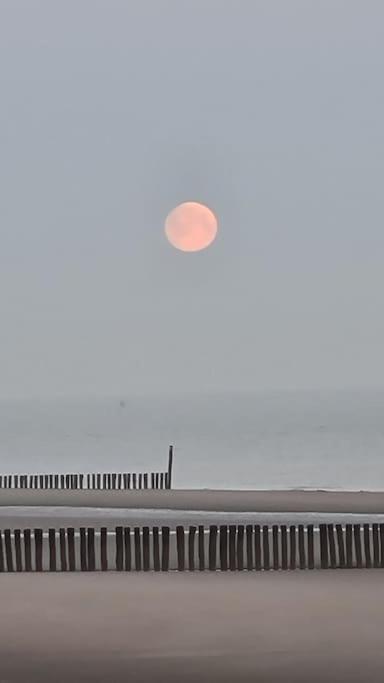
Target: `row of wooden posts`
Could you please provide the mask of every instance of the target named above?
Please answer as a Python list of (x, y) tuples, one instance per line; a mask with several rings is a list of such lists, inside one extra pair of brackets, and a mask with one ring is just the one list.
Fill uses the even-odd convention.
[(67, 490), (114, 490), (171, 489), (172, 485), (173, 455), (173, 446), (169, 447), (168, 470), (164, 472), (138, 473), (99, 473), (77, 474), (16, 474), (0, 475), (0, 489), (34, 489)]
[(158, 473), (117, 473), (61, 474), (19, 475), (0, 475), (0, 489), (21, 489), (66, 490), (92, 490), (169, 489), (168, 471)]
[(88, 528), (49, 529), (46, 533), (41, 529), (9, 530), (0, 531), (0, 572), (63, 571), (161, 571), (178, 570), (243, 571), (345, 568), (384, 568), (384, 524), (345, 525), (321, 524), (318, 528), (311, 524), (294, 526), (226, 525), (178, 527), (173, 531), (168, 527), (117, 527), (113, 530)]

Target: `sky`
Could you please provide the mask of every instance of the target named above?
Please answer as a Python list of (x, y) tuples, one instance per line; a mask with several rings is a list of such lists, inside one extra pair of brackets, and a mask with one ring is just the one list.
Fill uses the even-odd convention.
[[(12, 397), (265, 391), (384, 386), (383, 237), (384, 103), (383, 73), (384, 63), (384, 2), (378, 0), (67, 0), (0, 0), (0, 397)], [(164, 221), (170, 209), (186, 199), (204, 202), (213, 209), (219, 220), (219, 235), (210, 249), (188, 255), (170, 247), (164, 236)]]

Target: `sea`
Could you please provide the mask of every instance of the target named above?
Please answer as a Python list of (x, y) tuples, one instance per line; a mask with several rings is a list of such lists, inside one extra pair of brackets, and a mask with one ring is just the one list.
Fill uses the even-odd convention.
[(142, 472), (163, 471), (167, 468), (168, 448), (171, 443), (174, 447), (174, 486), (179, 488), (372, 490), (384, 490), (384, 391), (340, 391), (334, 392), (229, 393), (202, 395), (156, 396), (122, 396), (100, 398), (0, 400), (0, 472), (7, 473), (115, 472)]

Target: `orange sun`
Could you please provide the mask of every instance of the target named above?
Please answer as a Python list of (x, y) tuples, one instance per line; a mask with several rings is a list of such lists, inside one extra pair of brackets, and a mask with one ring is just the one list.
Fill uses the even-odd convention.
[(218, 224), (215, 214), (206, 206), (196, 202), (185, 202), (174, 208), (168, 215), (165, 222), (165, 233), (170, 244), (176, 248), (185, 252), (191, 252), (203, 250), (213, 242), (216, 236), (218, 228)]

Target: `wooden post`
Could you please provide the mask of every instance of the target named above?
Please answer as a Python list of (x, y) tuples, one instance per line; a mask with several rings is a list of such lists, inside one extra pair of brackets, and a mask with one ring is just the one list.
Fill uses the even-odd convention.
[(351, 524), (347, 524), (345, 528), (346, 532), (346, 564), (348, 568), (352, 568), (353, 566), (352, 544), (352, 526)]
[(131, 559), (131, 537), (130, 528), (125, 526), (124, 531), (124, 545), (125, 557), (125, 561), (124, 565), (125, 571), (131, 571), (132, 560)]
[(276, 572), (279, 568), (279, 546), (278, 542), (279, 534), (279, 529), (277, 525), (273, 525), (272, 528), (273, 553), (273, 568)]
[(169, 447), (168, 469), (167, 477), (166, 486), (167, 490), (172, 488), (172, 484), (173, 464), (173, 447), (171, 444)]
[(324, 523), (319, 525), (320, 533), (320, 541), (321, 563), (321, 569), (328, 569), (329, 564), (328, 561), (328, 548), (327, 527)]
[(229, 525), (229, 567), (230, 571), (236, 571), (236, 525)]
[(0, 573), (4, 572), (4, 561), (3, 548), (3, 544), (2, 533), (0, 529)]
[(84, 527), (80, 527), (80, 563), (81, 571), (87, 571), (88, 569), (87, 558), (87, 545), (86, 530)]
[(160, 473), (160, 489), (163, 490), (164, 488), (164, 473), (162, 473), (164, 472)]
[(157, 491), (159, 488), (159, 473), (156, 473), (155, 476), (155, 487)]
[(307, 526), (307, 539), (308, 559), (308, 569), (313, 570), (314, 568), (314, 527), (312, 524), (308, 525)]
[(204, 571), (205, 567), (205, 538), (204, 527), (203, 525), (199, 525), (198, 530), (198, 545), (199, 567), (199, 571)]
[(117, 479), (117, 489), (120, 490), (121, 490), (122, 486), (122, 475), (123, 474), (119, 473)]
[(263, 528), (263, 569), (265, 570), (269, 570), (270, 568), (270, 564), (269, 541), (269, 530), (268, 526), (264, 525)]
[(132, 486), (135, 491), (136, 488), (136, 473), (133, 473), (132, 476)]
[(154, 526), (152, 531), (153, 537), (153, 549), (154, 571), (157, 571), (156, 572), (160, 571), (160, 556), (159, 533), (159, 528)]
[(239, 525), (237, 532), (237, 569), (241, 572), (244, 568), (244, 525)]
[(291, 571), (296, 569), (296, 527), (293, 525), (291, 525), (289, 530), (290, 546), (290, 567)]
[(59, 532), (60, 554), (60, 561), (61, 571), (67, 571), (66, 545), (65, 530), (64, 528), (60, 528)]
[(144, 526), (142, 532), (143, 555), (143, 570), (146, 572), (150, 570), (150, 531), (148, 526)]
[(154, 489), (155, 487), (155, 477), (154, 473), (151, 473), (151, 489)]
[(327, 526), (328, 532), (329, 552), (330, 560), (330, 564), (331, 568), (335, 569), (337, 565), (336, 558), (336, 552), (334, 534), (334, 529), (333, 524), (328, 524)]
[(148, 489), (148, 475), (146, 472), (143, 477), (144, 481), (144, 489)]
[(123, 527), (119, 526), (120, 527), (116, 527), (115, 532), (116, 556), (115, 554), (116, 570), (119, 571), (123, 571), (124, 567), (124, 557), (123, 534)]
[(380, 536), (380, 565), (383, 569), (384, 567), (384, 524), (380, 524), (379, 526)]
[(142, 475), (140, 472), (138, 476), (138, 482), (139, 480), (138, 487), (140, 491), (143, 487), (142, 483), (143, 479)]
[(11, 531), (7, 528), (4, 532), (5, 555), (6, 557), (7, 571), (9, 572), (13, 572), (14, 570), (13, 560), (12, 547)]
[(369, 524), (364, 524), (363, 528), (364, 532), (364, 544), (365, 564), (366, 568), (371, 568), (372, 564), (371, 558), (370, 541), (370, 533)]
[(188, 567), (189, 571), (195, 571), (195, 562), (194, 558), (195, 556), (195, 544), (196, 526), (189, 526), (188, 545)]
[(216, 525), (210, 525), (209, 530), (209, 571), (216, 571), (216, 563), (217, 541), (217, 535), (218, 529)]
[(169, 571), (169, 565), (170, 543), (170, 531), (169, 527), (162, 527), (162, 552), (161, 567), (162, 571)]
[(141, 545), (140, 528), (135, 526), (134, 531), (134, 540), (135, 562), (135, 570), (137, 571), (141, 571), (142, 567), (141, 554)]
[(184, 526), (177, 526), (176, 529), (177, 551), (178, 565), (178, 571), (185, 571), (185, 543)]
[(22, 563), (21, 540), (21, 531), (17, 528), (14, 532), (15, 557), (16, 572), (22, 572)]
[(228, 529), (226, 525), (220, 525), (219, 536), (220, 560), (220, 571), (227, 571), (228, 567)]
[(360, 528), (360, 524), (354, 524), (353, 527), (354, 535), (355, 547), (356, 563), (358, 568), (362, 568), (362, 552), (361, 543)]
[(35, 551), (35, 566), (36, 572), (43, 572), (43, 534), (42, 529), (34, 529)]
[(247, 566), (247, 570), (250, 571), (253, 569), (253, 528), (251, 524), (247, 524), (246, 527), (246, 546)]
[(339, 564), (340, 567), (343, 568), (346, 566), (345, 555), (344, 541), (344, 537), (343, 530), (341, 524), (336, 524), (336, 533), (338, 546)]
[(31, 529), (25, 529), (23, 533), (24, 543), (25, 570), (27, 572), (32, 572), (32, 563), (31, 540)]
[(49, 571), (56, 572), (56, 534), (55, 529), (50, 528), (48, 533), (49, 545)]
[(260, 571), (262, 567), (261, 558), (261, 529), (260, 525), (255, 525), (254, 531), (255, 533), (254, 543), (255, 553), (255, 570)]
[(380, 548), (379, 541), (379, 527), (377, 523), (372, 524), (373, 547), (373, 558), (374, 567), (377, 568), (380, 566), (380, 556), (379, 552)]
[(281, 535), (281, 567), (284, 571), (288, 569), (288, 554), (287, 531), (287, 526), (285, 525), (281, 525), (280, 529)]
[(103, 526), (100, 530), (100, 555), (101, 571), (108, 571), (108, 564), (107, 541), (107, 528)]
[(87, 545), (88, 555), (87, 559), (88, 563), (88, 571), (95, 571), (96, 567), (95, 546), (95, 532), (94, 528), (88, 528), (87, 533)]
[(298, 534), (299, 556), (299, 566), (301, 570), (305, 569), (307, 565), (305, 551), (305, 538), (304, 527), (301, 523), (298, 527)]
[(67, 528), (68, 548), (69, 571), (74, 572), (76, 571), (76, 564), (75, 545), (74, 532), (74, 528)]

